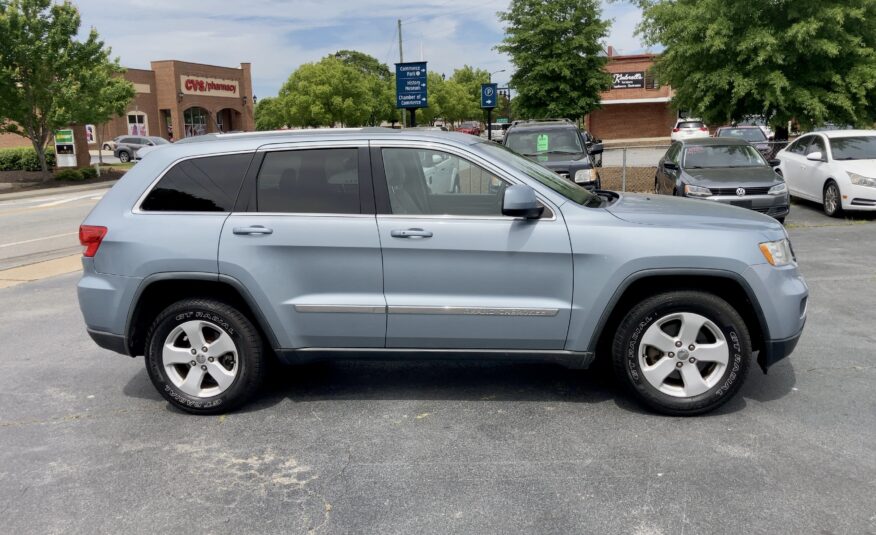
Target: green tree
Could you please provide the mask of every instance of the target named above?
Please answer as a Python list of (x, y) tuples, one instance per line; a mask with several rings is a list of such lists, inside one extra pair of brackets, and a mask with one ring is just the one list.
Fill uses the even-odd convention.
[(441, 117), (447, 122), (454, 124), (463, 120), (478, 116), (473, 114), (470, 99), (470, 94), (464, 85), (451, 79), (444, 81), (439, 92), (435, 95), (430, 97), (430, 106), (436, 103), (441, 112)]
[(481, 119), (483, 115), (483, 111), (480, 107), (480, 101), (481, 85), (485, 83), (489, 83), (490, 75), (488, 71), (482, 69), (478, 69), (465, 65), (461, 68), (455, 69), (449, 80), (456, 83), (465, 88), (465, 97), (462, 103), (462, 116), (459, 120), (472, 119)]
[(316, 63), (303, 64), (294, 72), (280, 90), (279, 97), (286, 121), (289, 125), (310, 127), (342, 125), (347, 126), (359, 126), (367, 124), (372, 114), (372, 95), (363, 74), (333, 56), (329, 56)]
[(661, 44), (666, 47), (655, 65), (658, 81), (671, 85), (675, 93), (674, 102), (679, 108), (689, 109), (707, 121), (718, 124), (752, 115), (764, 115), (781, 136), (784, 132), (788, 121), (795, 118), (805, 129), (827, 122), (871, 126), (876, 118), (876, 5), (873, 0), (804, 0), (782, 1), (745, 0), (638, 0), (644, 15), (638, 31), (649, 44)]
[[(123, 77), (116, 64), (107, 62), (102, 64), (91, 70), (91, 76), (85, 80), (80, 92), (80, 98), (75, 103), (77, 108), (74, 114), (80, 122), (97, 125), (103, 124), (113, 118), (124, 114), (130, 102), (135, 97), (135, 89), (132, 83)], [(98, 148), (103, 146), (102, 128), (96, 128), (95, 134)], [(103, 151), (99, 150), (99, 163), (103, 164)]]
[(92, 77), (112, 73), (119, 74), (123, 71), (118, 62), (110, 59), (110, 52), (92, 28), (85, 42), (76, 40), (80, 24), (79, 12), (70, 2), (54, 3), (50, 0), (0, 0), (0, 130), (17, 134), (29, 139), (37, 153), (43, 172), (48, 172), (44, 150), (54, 131), (73, 122), (84, 122), (83, 108), (79, 103), (92, 97), (88, 92), (94, 90), (89, 81)]
[(387, 100), (387, 94), (390, 89), (394, 92), (394, 83), (392, 74), (387, 66), (372, 56), (358, 51), (350, 50), (337, 51), (333, 56), (360, 73), (370, 98), (367, 105), (371, 112), (366, 123), (371, 126), (377, 126), (384, 120), (392, 121), (395, 115), (394, 96)]
[(254, 111), (255, 126), (257, 131), (274, 130), (279, 129), (286, 125), (286, 121), (284, 116), (284, 112), (281, 106), (281, 102), (278, 98), (270, 97), (266, 97), (259, 100)]
[(600, 106), (601, 93), (610, 87), (611, 78), (604, 68), (606, 62), (601, 41), (606, 37), (610, 23), (602, 19), (599, 0), (512, 0), (508, 10), (499, 14), (501, 20), (506, 23), (506, 36), (497, 49), (509, 55), (516, 69), (509, 84), (515, 88), (515, 106), (518, 111), (528, 117), (563, 117), (577, 119)]

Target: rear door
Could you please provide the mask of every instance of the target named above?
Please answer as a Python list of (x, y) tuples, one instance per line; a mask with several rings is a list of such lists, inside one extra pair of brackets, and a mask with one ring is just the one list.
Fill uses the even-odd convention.
[(219, 250), (219, 272), (241, 282), (251, 294), (274, 329), (279, 344), (284, 349), (384, 347), (386, 320), (380, 248), (375, 217), (367, 141), (336, 141), (316, 144), (301, 143), (263, 148), (257, 156), (253, 172), (248, 176), (236, 208), (224, 225)]
[[(372, 143), (378, 228), (383, 251), (384, 289), (387, 305), (387, 348), (484, 349), (563, 349), (568, 331), (572, 291), (572, 263), (570, 241), (561, 213), (547, 202), (543, 219), (525, 220), (500, 215), (503, 190), (515, 181), (479, 158), (460, 149), (438, 145), (421, 146), (399, 142)], [(453, 192), (438, 195), (430, 190), (422, 163), (434, 160), (452, 167), (459, 178), (459, 187)]]

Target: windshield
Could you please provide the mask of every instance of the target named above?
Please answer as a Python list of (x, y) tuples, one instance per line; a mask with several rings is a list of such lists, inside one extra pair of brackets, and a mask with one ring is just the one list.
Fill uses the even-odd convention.
[(717, 137), (727, 137), (743, 139), (750, 142), (765, 141), (766, 137), (761, 129), (759, 128), (721, 128)]
[(834, 160), (863, 160), (876, 159), (876, 136), (857, 136), (851, 137), (833, 138), (829, 139), (832, 153)]
[(156, 145), (160, 145), (167, 144), (171, 143), (169, 141), (163, 138), (156, 137), (154, 138), (150, 138), (150, 140)]
[(533, 156), (541, 154), (578, 154), (584, 151), (577, 129), (567, 129), (538, 130), (514, 131), (507, 133), (505, 145), (512, 150), (525, 156)]
[(603, 201), (595, 194), (567, 179), (561, 177), (548, 169), (537, 164), (528, 159), (521, 156), (504, 146), (490, 143), (478, 143), (476, 147), (516, 169), (568, 199), (583, 206), (600, 206)]
[(757, 150), (749, 145), (735, 145), (714, 146), (710, 145), (696, 145), (687, 147), (684, 152), (684, 160), (683, 167), (687, 169), (696, 168), (756, 167), (768, 165)]

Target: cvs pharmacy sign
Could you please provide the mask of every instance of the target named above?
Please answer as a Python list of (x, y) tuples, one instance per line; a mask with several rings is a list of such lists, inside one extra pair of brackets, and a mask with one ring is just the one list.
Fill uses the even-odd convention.
[(238, 96), (239, 92), (238, 82), (234, 80), (228, 80), (198, 77), (182, 75), (180, 81), (183, 94), (214, 96)]

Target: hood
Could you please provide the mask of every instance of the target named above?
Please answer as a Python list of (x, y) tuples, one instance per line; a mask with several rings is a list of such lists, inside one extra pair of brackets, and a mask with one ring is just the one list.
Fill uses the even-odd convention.
[(531, 160), (541, 165), (550, 169), (566, 169), (571, 165), (578, 167), (589, 167), (589, 161), (584, 152), (573, 154), (544, 154), (536, 156), (526, 156)]
[(741, 167), (733, 168), (684, 169), (685, 183), (701, 186), (718, 188), (737, 187), (742, 187), (746, 188), (771, 186), (782, 182), (782, 178), (770, 167)]
[[(783, 226), (773, 218), (754, 211), (717, 202), (659, 195), (623, 194), (618, 201), (606, 208), (613, 215), (623, 220), (637, 224), (681, 228), (714, 228), (762, 231), (767, 240), (780, 239), (785, 235)], [(679, 235), (679, 239), (683, 239), (683, 235)]]
[(869, 177), (876, 177), (876, 160), (849, 160), (845, 161), (835, 161), (834, 163), (840, 166), (843, 170)]

